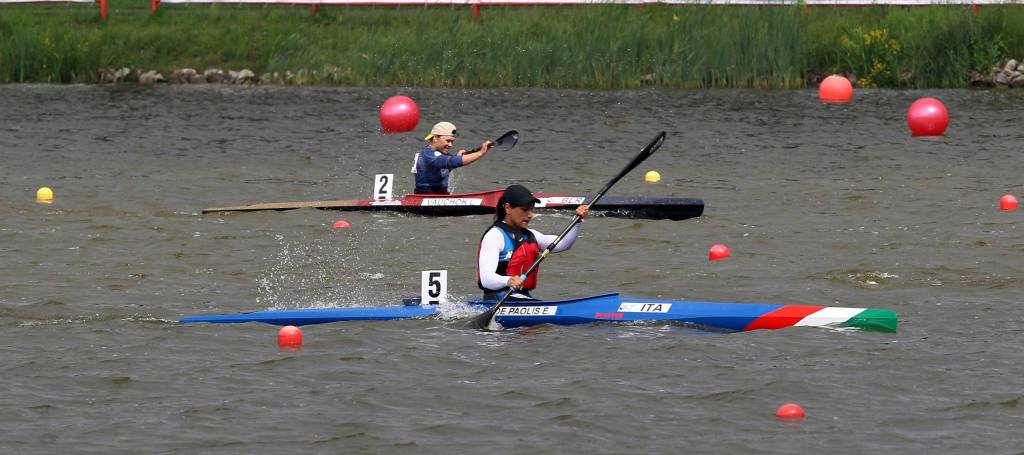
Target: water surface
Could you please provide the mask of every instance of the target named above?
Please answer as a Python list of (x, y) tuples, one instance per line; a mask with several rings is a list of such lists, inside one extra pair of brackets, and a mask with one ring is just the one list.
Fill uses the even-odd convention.
[[(1015, 228), (1021, 213), (997, 211), (998, 196), (1021, 193), (1022, 93), (1010, 91), (860, 91), (848, 106), (821, 106), (814, 91), (679, 91), (411, 90), (424, 115), (415, 134), (384, 136), (378, 133), (377, 108), (394, 90), (196, 86), (131, 87), (0, 85), (0, 215), (0, 335), (6, 366), (0, 376), (0, 448), (18, 453), (264, 453), (277, 451), (404, 453), (679, 453), (1018, 453), (1023, 445), (1021, 315), (1024, 232)], [(430, 123), (454, 121), (465, 149), (514, 128), (522, 132), (519, 146), (458, 171), (453, 188), (464, 193), (522, 183), (535, 191), (592, 194), (660, 130), (669, 132), (665, 146), (610, 193), (704, 198), (705, 217), (679, 222), (594, 218), (575, 247), (544, 262), (540, 296), (557, 299), (615, 290), (634, 297), (892, 308), (901, 318), (898, 334), (802, 329), (721, 334), (663, 325), (554, 327), (492, 333), (459, 330), (453, 319), (351, 323), (307, 327), (302, 352), (277, 352), (275, 326), (179, 326), (182, 315), (321, 306), (389, 305), (419, 290), (419, 270), (447, 269), (456, 299), (475, 297), (474, 251), (490, 217), (434, 218), (309, 210), (200, 215), (201, 208), (249, 203), (369, 197), (375, 173), (395, 173), (397, 194), (413, 189), (410, 164)], [(922, 95), (940, 97), (954, 117), (945, 138), (913, 139), (903, 122), (907, 106)], [(810, 416), (799, 424), (778, 422), (772, 412), (789, 400), (801, 404)], [(542, 215), (534, 227), (556, 234), (568, 220), (565, 215)], [(706, 251), (719, 241), (733, 249), (731, 259), (709, 263)], [(54, 204), (37, 204), (33, 192), (44, 184), (55, 189)], [(662, 183), (644, 184), (646, 170), (660, 171)], [(338, 218), (353, 224), (348, 231), (331, 232)]]

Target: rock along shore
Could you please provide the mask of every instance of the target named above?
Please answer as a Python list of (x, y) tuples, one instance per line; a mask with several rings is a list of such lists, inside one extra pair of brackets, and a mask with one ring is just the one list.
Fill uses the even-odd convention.
[[(323, 71), (305, 70), (265, 73), (259, 76), (249, 69), (244, 69), (237, 71), (212, 68), (201, 72), (191, 68), (176, 69), (168, 77), (155, 70), (133, 70), (127, 67), (106, 69), (98, 72), (99, 83), (112, 83), (137, 82), (145, 86), (160, 83), (183, 84), (239, 84), (243, 85), (266, 84), (301, 85), (330, 81), (340, 74), (340, 69), (328, 65)], [(1017, 88), (1024, 87), (1024, 64), (1015, 59), (1010, 59), (1005, 64), (993, 66), (991, 73), (987, 75), (975, 73), (970, 75), (970, 85), (974, 87), (994, 87)], [(648, 85), (655, 79), (651, 73), (641, 77), (641, 85)], [(816, 78), (807, 81), (810, 86), (814, 86), (821, 81)]]

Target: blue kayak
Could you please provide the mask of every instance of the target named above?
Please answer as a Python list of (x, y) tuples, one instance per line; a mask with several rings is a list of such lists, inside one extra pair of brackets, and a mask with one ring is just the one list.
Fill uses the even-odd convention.
[[(645, 321), (663, 321), (731, 331), (744, 331), (760, 329), (778, 329), (793, 326), (853, 328), (870, 331), (895, 332), (898, 324), (896, 314), (892, 310), (794, 305), (706, 302), (683, 300), (659, 300), (626, 298), (613, 293), (567, 300), (553, 301), (506, 301), (495, 315), (495, 321), (506, 329), (543, 324), (568, 325), (594, 323), (627, 323)], [(277, 325), (304, 325), (348, 321), (387, 320), (431, 317), (440, 313), (438, 306), (420, 305), (418, 299), (406, 299), (405, 305), (381, 307), (322, 308), (261, 311), (248, 313), (184, 317), (180, 323), (234, 323), (259, 322)], [(471, 301), (469, 305), (482, 311), (495, 303), (491, 301)]]

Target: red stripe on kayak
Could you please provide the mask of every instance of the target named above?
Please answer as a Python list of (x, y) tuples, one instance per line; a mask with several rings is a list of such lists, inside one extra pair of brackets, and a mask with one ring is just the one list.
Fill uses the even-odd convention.
[(791, 326), (795, 324), (804, 318), (826, 307), (821, 306), (809, 306), (787, 305), (765, 314), (752, 321), (744, 330), (767, 329), (779, 329)]

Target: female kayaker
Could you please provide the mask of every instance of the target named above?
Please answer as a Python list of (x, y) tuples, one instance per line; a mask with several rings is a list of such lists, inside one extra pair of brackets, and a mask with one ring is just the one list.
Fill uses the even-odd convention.
[(416, 174), (415, 181), (415, 194), (449, 194), (448, 185), (451, 170), (470, 164), (485, 156), (491, 146), (491, 141), (483, 142), (479, 150), (475, 152), (460, 150), (454, 155), (449, 153), (457, 135), (455, 125), (449, 122), (440, 122), (434, 125), (430, 133), (424, 138), (428, 143), (418, 155), (413, 170)]
[[(500, 300), (504, 292), (514, 291), (508, 299), (532, 299), (530, 291), (537, 287), (539, 276), (539, 268), (534, 270), (524, 280), (521, 276), (537, 259), (543, 251), (556, 239), (558, 235), (546, 235), (527, 227), (534, 216), (534, 205), (539, 202), (528, 189), (520, 185), (510, 185), (504, 192), (496, 207), (495, 221), (484, 234), (479, 245), (477, 274), (479, 287), (484, 291), (484, 299)], [(555, 253), (569, 249), (577, 238), (583, 224), (581, 219), (551, 251)], [(575, 213), (585, 220), (589, 209), (587, 205), (580, 205)]]

